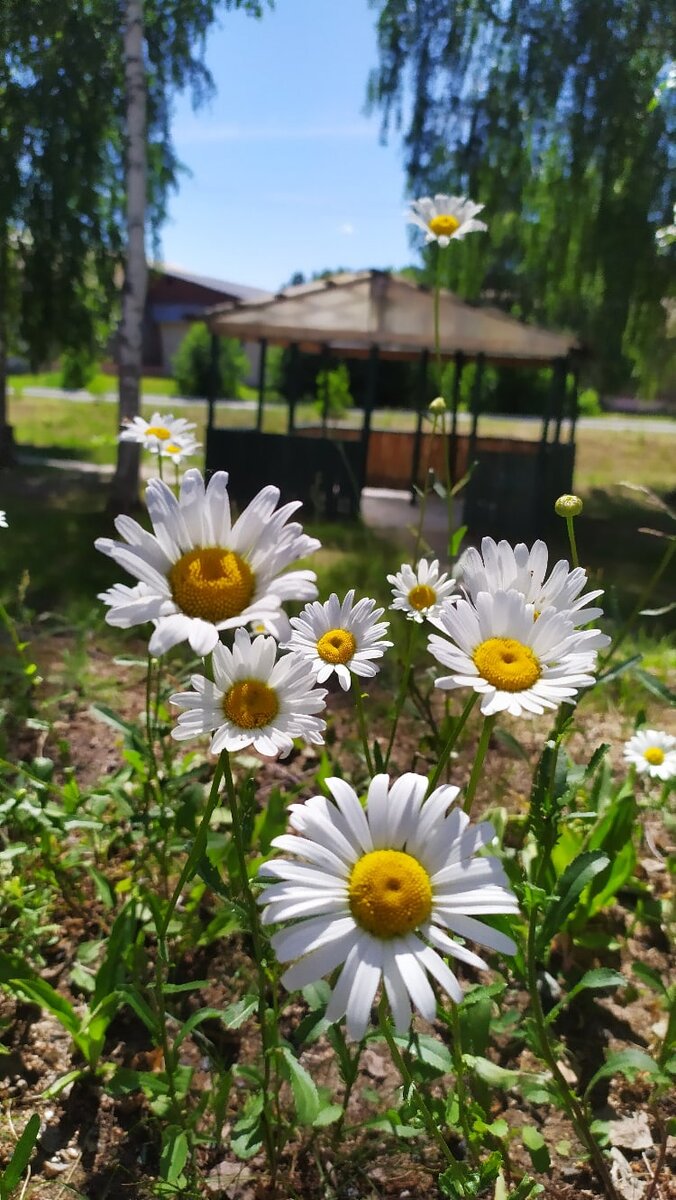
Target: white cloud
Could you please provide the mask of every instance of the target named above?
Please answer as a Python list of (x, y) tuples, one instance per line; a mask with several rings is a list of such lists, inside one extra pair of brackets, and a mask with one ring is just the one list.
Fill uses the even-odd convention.
[(355, 229), (353, 225), (349, 222), (344, 222), (338, 227), (338, 231), (341, 235), (350, 236), (355, 233)]
[(378, 134), (373, 125), (366, 121), (334, 125), (298, 126), (289, 125), (267, 126), (244, 126), (236, 124), (212, 124), (197, 121), (177, 126), (174, 132), (175, 141), (179, 144), (201, 144), (252, 141), (301, 141), (374, 139)]

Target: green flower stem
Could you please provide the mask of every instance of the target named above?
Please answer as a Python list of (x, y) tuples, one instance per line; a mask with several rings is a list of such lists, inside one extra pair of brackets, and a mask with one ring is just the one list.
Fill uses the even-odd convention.
[(398, 724), (408, 690), (414, 646), (418, 629), (418, 623), (411, 619), (409, 634), (404, 660), (400, 686), (396, 701), (394, 718), (383, 766), (387, 769), (394, 743)]
[(422, 1094), (397, 1046), (392, 1033), (386, 998), (383, 993), (379, 1007), (380, 1028), (386, 1041), (394, 1064), (401, 1076), (406, 1090), (410, 1098), (415, 1104), (422, 1121), (429, 1135), (439, 1148), (446, 1164), (456, 1175), (456, 1179), (460, 1182), (463, 1176), (462, 1168), (454, 1156), (434, 1118)]
[(454, 747), (478, 698), (478, 693), (472, 692), (463, 711), (455, 723), (447, 741), (442, 750), (436, 767), (430, 779), (428, 790), (428, 795), (433, 791), (439, 781)]
[(579, 567), (579, 560), (574, 529), (574, 518), (571, 516), (567, 516), (566, 519), (567, 530), (571, 553), (572, 564), (575, 568)]
[(157, 459), (158, 461), (158, 475), (160, 480), (163, 480), (163, 461), (161, 453), (158, 447)]
[(614, 639), (605, 655), (599, 659), (599, 669), (604, 668), (614, 654), (625, 640), (634, 625), (636, 619), (649, 600), (653, 590), (667, 569), (676, 550), (676, 536), (670, 540), (659, 564), (640, 596), (634, 608)]
[(494, 725), (497, 718), (495, 714), (485, 718), (476, 752), (475, 758), (466, 792), (464, 804), (464, 812), (470, 816), (475, 794)]
[(455, 1083), (460, 1121), (468, 1151), (473, 1161), (477, 1162), (477, 1157), (472, 1136), (472, 1132), (468, 1118), (467, 1090), (465, 1086), (461, 1026), (458, 1008), (456, 1002), (451, 1002), (451, 1027), (452, 1031), (451, 1050), (454, 1065)]
[(541, 1056), (549, 1068), (557, 1085), (564, 1108), (578, 1136), (588, 1152), (599, 1180), (608, 1200), (620, 1200), (613, 1183), (602, 1151), (592, 1133), (584, 1110), (559, 1068), (556, 1056), (551, 1045), (537, 985), (537, 965), (535, 948), (537, 929), (537, 907), (534, 903), (530, 911), (527, 950), (527, 973), (531, 1012), (537, 1034)]
[[(343, 1072), (345, 1087), (341, 1107), (341, 1114), (333, 1128), (331, 1143), (334, 1151), (339, 1147), (341, 1141), (349, 1103), (354, 1086), (357, 1080), (361, 1058), (366, 1043), (365, 1039), (359, 1042), (354, 1057), (350, 1055), (348, 1047), (339, 1025), (334, 1025), (333, 1034), (342, 1044), (344, 1058), (349, 1063), (349, 1070)], [(341, 1054), (341, 1064), (344, 1062)]]
[(270, 978), (266, 966), (258, 908), (249, 878), (244, 838), (238, 799), (230, 764), (229, 755), (226, 750), (221, 756), (227, 794), (232, 816), (232, 830), (240, 877), (239, 881), (249, 920), (249, 929), (253, 945), (254, 959), (258, 980), (258, 1016), (263, 1055), (262, 1121), (264, 1142), (269, 1169), (274, 1180), (277, 1170), (277, 1153), (276, 1124), (272, 1114), (271, 1102), (278, 1093), (278, 1089), (275, 1071), (275, 1086), (271, 1089), (272, 1064), (276, 1062), (277, 1040), (277, 1025), (273, 1031), (267, 1017), (267, 995)]
[(205, 852), (206, 848), (211, 817), (218, 803), (219, 795), (219, 786), (224, 774), (227, 757), (227, 752), (223, 751), (220, 756), (216, 766), (206, 807), (197, 830), (193, 845), (167, 907), (159, 933), (161, 947), (165, 947), (167, 931), (183, 888), (195, 875), (197, 866)]
[(417, 561), (423, 538), (423, 529), (429, 491), (429, 478), (432, 471), (431, 462), (435, 435), (437, 430), (438, 416), (435, 412), (432, 419), (432, 427), (430, 439), (430, 448), (427, 462), (427, 466), (420, 504), (419, 517), (413, 556), (413, 564)]
[(438, 380), (439, 394), (441, 394), (442, 378), (440, 339), (440, 292), (441, 288), (440, 283), (442, 249), (437, 241), (436, 246), (435, 277), (434, 292), (434, 333), (435, 355)]
[(362, 698), (360, 681), (358, 677), (353, 675), (352, 681), (361, 739), (366, 761), (367, 768), (370, 776), (373, 776), (374, 771), (369, 744)]

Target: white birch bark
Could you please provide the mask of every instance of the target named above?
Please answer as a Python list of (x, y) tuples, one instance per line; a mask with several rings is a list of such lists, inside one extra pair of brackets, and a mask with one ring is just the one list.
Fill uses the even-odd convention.
[[(147, 266), (145, 250), (145, 236), (147, 185), (146, 76), (144, 60), (143, 0), (122, 0), (126, 109), (126, 203), (127, 245), (118, 350), (120, 423), (138, 414), (140, 405), (143, 321), (147, 284)], [(117, 512), (132, 509), (138, 504), (140, 450), (134, 443), (119, 443), (117, 465), (112, 485), (110, 504)]]

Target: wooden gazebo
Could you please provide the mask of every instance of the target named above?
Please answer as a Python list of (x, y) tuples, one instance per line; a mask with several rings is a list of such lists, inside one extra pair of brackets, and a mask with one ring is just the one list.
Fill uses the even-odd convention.
[[(362, 488), (366, 485), (415, 488), (430, 463), (443, 475), (442, 446), (431, 447), (422, 427), (428, 399), (427, 374), (434, 352), (434, 292), (397, 275), (371, 270), (337, 275), (285, 289), (272, 298), (218, 306), (207, 315), (212, 334), (261, 343), (260, 395), (254, 428), (241, 430), (217, 428), (215, 420), (216, 395), (210, 396), (205, 467), (210, 471), (224, 467), (230, 471), (232, 492), (240, 502), (247, 501), (266, 481), (278, 484), (284, 498), (298, 498), (323, 517), (357, 516)], [(447, 447), (452, 477), (457, 479), (476, 464), (465, 492), (465, 521), (472, 529), (498, 536), (519, 532), (523, 536), (541, 531), (553, 498), (572, 489), (577, 391), (572, 357), (578, 348), (575, 338), (520, 322), (493, 308), (470, 305), (442, 290), (439, 303), (439, 336), (442, 361), (455, 363)], [(328, 426), (326, 419), (309, 427), (296, 426), (297, 387), (292, 383), (286, 434), (263, 433), (265, 352), (268, 345), (290, 346), (292, 365), (301, 352), (321, 355), (325, 366), (333, 359), (369, 359), (362, 430)], [(539, 441), (479, 437), (483, 367), (487, 364), (551, 369), (551, 384)], [(383, 359), (419, 361), (418, 422), (414, 433), (372, 430), (372, 416), (378, 396), (378, 362)], [(476, 362), (469, 434), (457, 430), (461, 374), (469, 362)], [(562, 421), (570, 417), (568, 440), (562, 441)]]

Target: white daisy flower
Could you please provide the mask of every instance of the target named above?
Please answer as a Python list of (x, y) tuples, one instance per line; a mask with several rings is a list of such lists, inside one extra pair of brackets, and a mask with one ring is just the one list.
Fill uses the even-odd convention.
[(8, 528), (8, 523), (6, 517), (6, 513), (0, 509), (0, 528)]
[(461, 599), (453, 606), (447, 604), (434, 624), (452, 639), (432, 635), (428, 643), (429, 652), (452, 672), (434, 681), (437, 687), (444, 689), (470, 687), (481, 695), (481, 712), (487, 716), (504, 710), (514, 716), (540, 714), (574, 698), (580, 688), (592, 685), (597, 650), (610, 640), (598, 630), (577, 630), (567, 617), (550, 608), (534, 618), (533, 609), (519, 592), (511, 590), (477, 594), (475, 606)]
[(517, 914), (518, 906), (498, 859), (476, 854), (496, 837), (490, 823), (473, 824), (458, 806), (447, 812), (459, 789), (441, 785), (425, 800), (428, 778), (409, 772), (391, 786), (385, 774), (372, 778), (365, 810), (353, 789), (339, 778), (325, 780), (335, 804), (320, 795), (290, 807), (290, 824), (295, 833), (275, 838), (272, 845), (297, 857), (267, 861), (259, 874), (276, 880), (260, 894), (264, 924), (294, 923), (272, 935), (272, 945), (281, 963), (296, 960), (281, 977), (287, 990), (305, 987), (342, 966), (325, 1015), (333, 1023), (346, 1014), (348, 1037), (360, 1041), (366, 1030), (378, 987), (382, 981), (399, 1034), (409, 1031), (414, 1006), (428, 1022), (436, 1018), (436, 1001), (428, 974), (458, 1003), (463, 991), (442, 955), (485, 970), (487, 965), (480, 957), (448, 936), (448, 930), (505, 955), (517, 952), (514, 941), (476, 918), (485, 914)]
[(364, 598), (353, 604), (355, 592), (351, 588), (342, 604), (334, 592), (324, 604), (317, 601), (305, 606), (298, 618), (291, 618), (292, 634), (285, 647), (301, 656), (314, 672), (317, 682), (325, 682), (335, 670), (342, 689), (349, 690), (352, 674), (370, 678), (376, 676), (378, 669), (373, 660), (380, 658), (393, 643), (382, 639), (389, 627), (387, 622), (378, 622), (385, 609), (375, 607), (375, 600)]
[(158, 442), (155, 447), (149, 447), (151, 453), (158, 454), (163, 458), (168, 458), (179, 464), (186, 458), (193, 456), (198, 453), (202, 446), (191, 434), (182, 434), (168, 441)]
[(633, 765), (638, 773), (665, 781), (676, 778), (676, 737), (661, 731), (647, 729), (636, 732), (624, 745), (624, 759)]
[(286, 643), (292, 634), (290, 621), (286, 613), (283, 609), (279, 609), (277, 613), (273, 616), (250, 622), (249, 627), (252, 634), (257, 635), (264, 634), (272, 637), (279, 643)]
[(436, 194), (433, 198), (425, 197), (412, 201), (410, 209), (406, 214), (408, 222), (416, 225), (425, 231), (427, 244), (436, 240), (442, 248), (447, 247), (452, 239), (460, 240), (470, 233), (476, 231), (487, 231), (487, 226), (484, 222), (474, 219), (485, 207), (462, 196), (452, 196), (444, 194)]
[(473, 547), (468, 548), (458, 560), (457, 569), (463, 588), (473, 603), (479, 593), (512, 590), (520, 591), (538, 614), (550, 606), (565, 614), (576, 627), (601, 618), (603, 609), (589, 606), (592, 601), (603, 595), (602, 589), (581, 594), (588, 581), (586, 571), (580, 567), (570, 570), (567, 560), (558, 560), (547, 578), (548, 550), (544, 541), (538, 539), (530, 549), (522, 542), (513, 547), (504, 539), (497, 543), (490, 537), (483, 537), (480, 552)]
[(146, 449), (155, 452), (163, 443), (173, 441), (186, 434), (192, 435), (192, 431), (196, 428), (196, 424), (188, 421), (184, 418), (175, 418), (170, 414), (163, 416), (158, 412), (154, 412), (149, 420), (136, 416), (124, 426), (119, 435), (119, 442), (132, 442), (140, 444)]
[(408, 619), (421, 623), (426, 619), (438, 614), (439, 606), (453, 595), (456, 586), (455, 580), (446, 573), (440, 574), (438, 560), (429, 561), (423, 558), (418, 563), (415, 570), (408, 564), (402, 564), (399, 573), (387, 576), (388, 582), (393, 585), (392, 590), (395, 602), (390, 606), (393, 610), (404, 611)]
[(95, 546), (148, 587), (141, 598), (133, 587), (129, 597), (118, 588), (101, 594), (100, 598), (111, 606), (106, 618), (110, 625), (126, 628), (149, 620), (157, 623), (149, 644), (150, 654), (159, 655), (186, 639), (195, 653), (205, 655), (214, 649), (221, 630), (276, 617), (283, 601), (294, 599), (306, 600), (316, 596), (315, 573), (304, 569), (280, 574), (289, 564), (319, 548), (320, 542), (304, 534), (298, 522), (287, 523), (301, 502), (291, 502), (276, 510), (280, 490), (271, 486), (263, 488), (232, 524), (226, 472), (215, 472), (206, 487), (199, 471), (193, 468), (184, 474), (178, 501), (169, 487), (158, 479), (151, 480), (146, 490), (147, 504), (154, 532), (149, 533), (127, 515), (118, 517), (115, 524), (125, 543), (99, 537)]
[(232, 651), (219, 642), (213, 652), (214, 683), (202, 675), (191, 676), (192, 692), (176, 693), (170, 697), (171, 703), (183, 709), (171, 734), (178, 741), (215, 731), (210, 747), (212, 754), (222, 750), (239, 751), (251, 745), (260, 753), (269, 756), (285, 756), (290, 752), (297, 737), (314, 744), (322, 744), (326, 722), (314, 715), (325, 708), (326, 691), (315, 687), (305, 663), (292, 653), (278, 658), (278, 646), (273, 637), (259, 636), (252, 641), (247, 631), (241, 628), (236, 631)]

